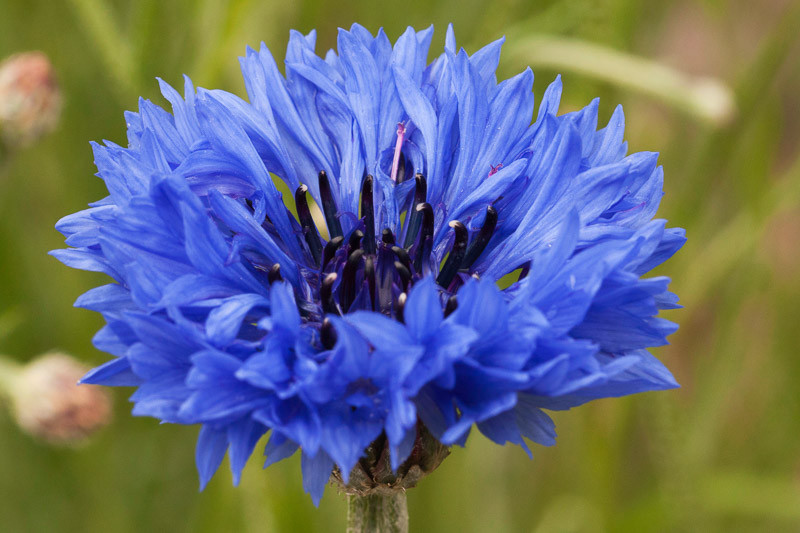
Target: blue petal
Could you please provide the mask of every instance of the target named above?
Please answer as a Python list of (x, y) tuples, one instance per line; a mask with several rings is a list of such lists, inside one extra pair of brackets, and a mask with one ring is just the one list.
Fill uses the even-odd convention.
[(223, 459), (228, 446), (228, 441), (226, 432), (213, 429), (207, 425), (203, 425), (199, 433), (196, 449), (196, 464), (200, 479), (200, 490), (202, 491), (218, 469)]
[(432, 277), (428, 276), (412, 287), (408, 297), (404, 313), (406, 325), (410, 334), (418, 343), (425, 343), (435, 333), (443, 319), (442, 305)]
[(113, 386), (137, 386), (142, 383), (142, 379), (135, 375), (131, 370), (130, 365), (127, 359), (123, 357), (114, 359), (102, 365), (91, 370), (81, 378), (80, 384), (89, 384)]
[(229, 456), (230, 464), (233, 475), (233, 484), (238, 486), (240, 479), (242, 470), (253, 451), (256, 444), (260, 438), (268, 429), (261, 424), (249, 418), (245, 418), (244, 420), (234, 423), (227, 428), (227, 437), (229, 445)]
[(266, 468), (271, 465), (291, 456), (296, 452), (299, 446), (279, 433), (273, 431), (265, 448), (264, 454), (266, 457), (264, 468)]
[(319, 451), (314, 456), (310, 456), (306, 453), (302, 453), (301, 467), (303, 475), (303, 485), (304, 491), (310, 495), (315, 506), (318, 506), (324, 491), (326, 485), (330, 477), (334, 463), (325, 452)]

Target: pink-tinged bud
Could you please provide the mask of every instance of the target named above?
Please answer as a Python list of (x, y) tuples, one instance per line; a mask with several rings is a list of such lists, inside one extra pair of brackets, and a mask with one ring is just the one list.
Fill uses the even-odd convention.
[(11, 56), (0, 64), (0, 141), (10, 147), (20, 147), (29, 145), (54, 129), (58, 122), (61, 110), (62, 100), (51, 63), (42, 52), (26, 52)]
[(65, 445), (78, 444), (109, 422), (111, 414), (110, 400), (105, 390), (97, 386), (77, 384), (78, 380), (88, 371), (86, 367), (71, 357), (63, 354), (54, 353), (42, 356), (22, 367), (11, 383), (9, 391), (17, 423), (26, 432), (49, 443)]

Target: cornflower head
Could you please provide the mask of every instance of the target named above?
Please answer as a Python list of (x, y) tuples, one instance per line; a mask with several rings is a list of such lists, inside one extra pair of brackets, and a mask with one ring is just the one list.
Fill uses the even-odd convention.
[(145, 99), (127, 116), (128, 146), (94, 144), (95, 161), (110, 195), (57, 223), (70, 248), (52, 253), (68, 266), (107, 273), (114, 281), (80, 296), (75, 305), (102, 313), (107, 323), (94, 338), (95, 346), (117, 357), (83, 377), (85, 383), (135, 387), (133, 413), (173, 423), (201, 425), (196, 454), (202, 487), (207, 483), (228, 451), (235, 482), (258, 440), (267, 432), (266, 465), (301, 451), (304, 487), (317, 504), (332, 473), (350, 491), (405, 489), (439, 464), (452, 444), (463, 445), (473, 425), (494, 442), (554, 444), (554, 424), (544, 410), (567, 409), (597, 398), (677, 387), (672, 375), (646, 348), (663, 344), (677, 326), (656, 316), (660, 309), (677, 307), (665, 277), (641, 278), (682, 246), (685, 233), (654, 218), (662, 193), (663, 174), (654, 152), (627, 154), (622, 110), (618, 107), (605, 127), (597, 130), (598, 100), (581, 110), (559, 116), (560, 78), (548, 86), (534, 115), (533, 75), (530, 69), (499, 83), (495, 77), (502, 39), (470, 55), (458, 49), (451, 26), (443, 53), (426, 65), (433, 30), (406, 30), (393, 46), (382, 30), (375, 35), (356, 25), (338, 33), (337, 51), (315, 54), (315, 34), (291, 33), (282, 76), (269, 49), (249, 50), (241, 61), (249, 102), (225, 91), (195, 89), (187, 77), (183, 96), (160, 80), (171, 113)]

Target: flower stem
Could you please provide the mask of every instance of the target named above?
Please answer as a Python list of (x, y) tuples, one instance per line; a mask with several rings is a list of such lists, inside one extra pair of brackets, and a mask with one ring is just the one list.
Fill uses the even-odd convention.
[(386, 494), (371, 494), (363, 496), (352, 494), (348, 495), (348, 520), (347, 533), (408, 533), (408, 515), (406, 495), (405, 491), (397, 491)]

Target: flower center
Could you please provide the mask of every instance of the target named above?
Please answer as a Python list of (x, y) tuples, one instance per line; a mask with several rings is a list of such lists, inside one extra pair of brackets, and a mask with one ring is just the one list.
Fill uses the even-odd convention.
[[(338, 216), (339, 210), (326, 173), (322, 171), (318, 174), (321, 205), (330, 238), (325, 243), (313, 219), (306, 195), (309, 188), (302, 184), (295, 192), (295, 204), (304, 242), (314, 268), (306, 277), (319, 308), (319, 321), (327, 314), (339, 315), (358, 310), (376, 311), (402, 322), (406, 296), (411, 286), (425, 276), (436, 276), (436, 282), (449, 297), (445, 304), (445, 313), (450, 314), (457, 306), (456, 293), (464, 281), (475, 274), (472, 269), (493, 235), (497, 222), (497, 212), (491, 205), (486, 209), (484, 225), (471, 236), (467, 228), (461, 221), (450, 221), (449, 226), (454, 232), (453, 243), (443, 263), (438, 265), (432, 254), (435, 222), (433, 208), (427, 201), (427, 183), (423, 174), (416, 174), (414, 193), (405, 207), (407, 214), (399, 236), (386, 227), (378, 237), (375, 230), (374, 177), (368, 174), (362, 181), (360, 201), (360, 222), (351, 233), (345, 237)], [(335, 343), (333, 329), (322, 321), (323, 342)], [(277, 264), (269, 273), (270, 283), (281, 278)], [(398, 142), (402, 137), (402, 125), (398, 129)], [(394, 174), (400, 158), (395, 157)]]

